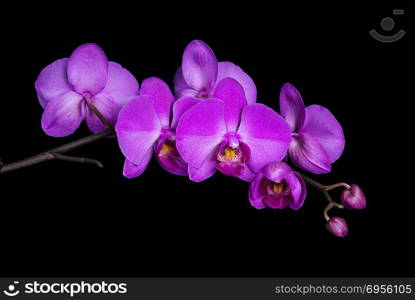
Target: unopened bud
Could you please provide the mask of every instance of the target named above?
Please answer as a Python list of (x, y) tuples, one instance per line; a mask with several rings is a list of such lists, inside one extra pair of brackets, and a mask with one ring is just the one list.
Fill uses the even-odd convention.
[(342, 203), (345, 208), (350, 209), (356, 210), (363, 209), (366, 207), (366, 198), (364, 193), (361, 188), (357, 185), (356, 184), (352, 184), (350, 188), (351, 189), (345, 189), (342, 193), (341, 197), (341, 201)]
[(332, 217), (327, 221), (326, 226), (327, 230), (334, 235), (338, 237), (345, 237), (348, 233), (348, 227), (346, 222), (344, 218), (340, 217)]

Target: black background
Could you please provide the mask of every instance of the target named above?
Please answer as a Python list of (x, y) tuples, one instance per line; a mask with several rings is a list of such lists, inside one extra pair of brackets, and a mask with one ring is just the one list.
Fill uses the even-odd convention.
[[(258, 101), (277, 109), (279, 91), (283, 83), (291, 82), (299, 89), (306, 104), (321, 104), (330, 109), (343, 126), (346, 138), (345, 152), (328, 175), (313, 176), (323, 183), (347, 182), (359, 184), (367, 194), (368, 205), (365, 211), (334, 211), (348, 220), (350, 235), (341, 240), (326, 233), (322, 212), (325, 202), (321, 194), (310, 188), (302, 210), (257, 210), (250, 206), (247, 195), (248, 183), (219, 174), (199, 184), (165, 172), (154, 160), (142, 177), (131, 180), (122, 177), (123, 158), (113, 138), (71, 152), (75, 155), (97, 158), (105, 164), (105, 168), (61, 162), (50, 162), (0, 176), (0, 234), (1, 240), (0, 275), (5, 276), (407, 276), (414, 275), (413, 208), (412, 176), (403, 172), (411, 166), (412, 95), (409, 91), (409, 47), (412, 31), (395, 44), (384, 44), (376, 41), (367, 33), (374, 28), (384, 35), (379, 22), (383, 17), (392, 16), (392, 9), (405, 7), (392, 6), (363, 8), (359, 5), (308, 7), (296, 3), (291, 6), (271, 6), (237, 3), (226, 6), (210, 2), (184, 5), (159, 3), (152, 7), (125, 4), (89, 7), (70, 2), (56, 6), (3, 10), (2, 29), (2, 90), (0, 128), (0, 154), (5, 162), (11, 162), (87, 135), (85, 124), (71, 137), (59, 139), (46, 136), (40, 128), (41, 109), (33, 85), (41, 69), (56, 59), (69, 56), (73, 49), (85, 42), (97, 42), (111, 59), (129, 69), (140, 82), (148, 76), (158, 76), (170, 84), (185, 47), (192, 39), (202, 39), (212, 47), (218, 59), (236, 63), (252, 76), (258, 88)], [(396, 26), (392, 32), (409, 25), (410, 11), (395, 17)]]

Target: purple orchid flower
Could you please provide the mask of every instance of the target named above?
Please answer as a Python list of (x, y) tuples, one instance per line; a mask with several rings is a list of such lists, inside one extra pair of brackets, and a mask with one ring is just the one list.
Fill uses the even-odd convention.
[(306, 195), (306, 187), (304, 181), (300, 175), (295, 172), (284, 162), (270, 162), (256, 176), (252, 181), (249, 188), (249, 198), (251, 203), (255, 208), (260, 209), (267, 207), (274, 209), (282, 209), (288, 206), (296, 211), (301, 208), (304, 202)]
[(327, 173), (331, 171), (331, 164), (337, 160), (341, 155), (344, 149), (345, 141), (342, 127), (330, 111), (324, 107), (319, 105), (312, 105), (305, 107), (301, 96), (297, 90), (293, 85), (287, 83), (282, 88), (280, 95), (280, 111), (282, 115), (288, 123), (292, 131), (293, 140), (289, 147), (288, 153), (294, 164), (303, 169), (315, 174)]
[(80, 126), (81, 122), (85, 119), (90, 130), (96, 134), (106, 128), (97, 117), (93, 110), (97, 109), (109, 123), (114, 125), (121, 108), (138, 94), (139, 88), (138, 82), (130, 72), (117, 63), (109, 61), (101, 48), (94, 44), (89, 43), (80, 46), (74, 50), (70, 57), (57, 60), (43, 69), (36, 80), (35, 85), (39, 101), (44, 109), (41, 124), (46, 134), (55, 137), (62, 137), (70, 135)]
[(230, 62), (218, 62), (211, 48), (205, 42), (198, 40), (193, 40), (186, 48), (183, 55), (182, 64), (177, 71), (174, 79), (175, 93), (178, 98), (186, 96), (208, 99), (212, 96), (215, 88), (222, 79), (230, 77), (239, 82), (242, 86), (244, 90), (248, 104), (256, 103), (256, 87), (251, 77), (247, 74), (238, 66)]
[[(181, 116), (176, 131), (176, 146), (183, 159), (190, 165), (188, 169), (190, 179), (197, 182), (205, 180), (211, 176), (218, 170), (227, 175), (234, 176), (249, 181), (254, 177), (253, 173), (258, 171), (268, 162), (281, 160), (285, 155), (291, 139), (289, 126), (276, 112), (262, 104), (248, 104), (242, 86), (232, 78), (224, 78), (217, 86), (211, 99), (200, 101)], [(192, 98), (195, 102), (198, 99)]]
[[(176, 137), (175, 130), (180, 116), (190, 107), (200, 100), (185, 97), (180, 100), (175, 102), (175, 98), (166, 83), (154, 76), (143, 81), (140, 91), (140, 95), (127, 104), (120, 112), (118, 118), (115, 128), (117, 134), (119, 145), (126, 159), (123, 172), (124, 176), (128, 178), (133, 178), (142, 174), (147, 167), (154, 151), (157, 159), (163, 168), (171, 173), (178, 175), (187, 175), (187, 165), (180, 156), (176, 148)], [(172, 110), (173, 110), (174, 115), (171, 119)]]

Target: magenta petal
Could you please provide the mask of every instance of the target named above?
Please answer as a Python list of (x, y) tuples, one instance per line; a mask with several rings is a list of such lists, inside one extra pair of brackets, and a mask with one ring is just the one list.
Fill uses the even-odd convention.
[(128, 103), (133, 98), (137, 96), (139, 92), (139, 84), (135, 78), (127, 69), (123, 68), (120, 64), (113, 62), (108, 62), (108, 79), (104, 89), (100, 92), (94, 97), (100, 96), (104, 96), (111, 99), (121, 107)]
[(322, 106), (318, 105), (311, 105), (306, 108), (306, 115), (304, 125), (300, 132), (303, 132), (317, 140), (323, 148), (327, 154), (331, 163), (337, 160), (343, 152), (345, 144), (345, 140), (342, 128), (340, 124), (329, 110)]
[(293, 171), (286, 163), (282, 162), (270, 162), (263, 168), (262, 172), (263, 172), (265, 177), (271, 181), (278, 183), (280, 183), (282, 179), (283, 179), (293, 172)]
[(294, 139), (289, 148), (289, 155), (294, 164), (303, 169), (315, 174), (320, 174), (327, 173), (331, 171), (331, 164), (328, 156), (324, 149), (317, 140), (305, 134), (301, 134)]
[(224, 102), (218, 99), (210, 99), (202, 101), (185, 112), (178, 123), (176, 134), (176, 145), (179, 152), (184, 160), (195, 168), (200, 168), (205, 160), (212, 156), (212, 154), (223, 139), (226, 129), (224, 118)]
[(85, 114), (84, 104), (82, 101), (82, 96), (74, 92), (68, 92), (54, 98), (54, 99), (48, 102), (43, 113), (41, 122), (42, 128), (47, 135), (55, 137), (63, 137), (71, 134), (80, 126)]
[[(209, 178), (215, 174), (216, 172), (216, 161), (212, 159), (206, 159), (203, 163), (200, 168), (196, 168), (196, 167), (189, 165), (188, 168), (189, 179), (195, 182), (200, 182), (205, 180)], [(215, 153), (211, 153), (212, 157)]]
[(227, 128), (227, 132), (236, 132), (238, 127), (241, 116), (241, 112), (243, 108), (247, 105), (247, 101), (244, 92), (243, 87), (235, 80), (231, 78), (225, 78), (218, 83), (213, 93), (213, 97), (221, 99), (224, 103), (225, 115), (225, 121)]
[(301, 208), (304, 202), (306, 195), (306, 186), (304, 181), (300, 175), (294, 172), (291, 172), (285, 179), (289, 186), (290, 186), (290, 190), (292, 197), (293, 202), (289, 204), (291, 209), (297, 210)]
[[(95, 106), (95, 107), (104, 117), (111, 125), (115, 125), (117, 120), (118, 115), (121, 108), (121, 106), (113, 100), (113, 98), (101, 93), (97, 94), (99, 95), (94, 96), (91, 100), (86, 100), (88, 101)], [(98, 119), (96, 115), (91, 109), (87, 108), (86, 120), (88, 127), (93, 133), (97, 133), (102, 131), (106, 129), (106, 128), (102, 121)]]
[(176, 72), (174, 78), (174, 88), (175, 94), (177, 98), (186, 97), (195, 97), (200, 93), (196, 90), (191, 88), (186, 82), (183, 76), (182, 69), (181, 65)]
[(243, 142), (248, 145), (251, 151), (251, 156), (248, 163), (252, 171), (257, 172), (261, 170), (268, 162), (279, 161), (285, 156), (288, 146), (291, 140), (291, 130), (285, 121), (273, 110), (262, 104), (252, 104), (245, 107), (242, 112), (241, 121), (238, 132)]
[(248, 104), (252, 104), (256, 102), (257, 90), (254, 82), (250, 76), (246, 73), (238, 66), (230, 62), (218, 62), (218, 69), (217, 82), (219, 82), (223, 79), (229, 77), (234, 79), (240, 84), (241, 84), (244, 90)]
[(152, 153), (152, 149), (150, 148), (145, 154), (140, 164), (135, 164), (126, 159), (124, 164), (123, 171), (123, 175), (127, 178), (134, 178), (139, 176), (144, 172), (148, 165), (151, 159)]
[(39, 75), (35, 83), (35, 88), (37, 92), (39, 101), (43, 108), (45, 107), (47, 103), (57, 96), (68, 92), (73, 90), (67, 79), (67, 64), (68, 58), (64, 58), (55, 61), (44, 68)]
[(147, 96), (138, 96), (121, 109), (115, 128), (117, 135), (120, 148), (126, 158), (135, 164), (140, 165), (145, 157), (149, 149), (153, 147), (154, 144), (160, 136), (161, 128), (161, 124), (153, 106), (152, 100)]
[(168, 86), (165, 82), (160, 79), (156, 77), (151, 77), (144, 80), (141, 87), (140, 92), (141, 95), (148, 95), (153, 101), (155, 110), (160, 120), (162, 126), (166, 128), (170, 125), (170, 115), (171, 107), (175, 99)]
[(262, 209), (266, 207), (263, 201), (263, 195), (261, 195), (260, 190), (261, 186), (261, 182), (263, 178), (263, 174), (262, 173), (258, 173), (258, 174), (251, 182), (249, 188), (249, 198), (251, 205), (258, 209)]
[(198, 99), (193, 97), (183, 97), (175, 102), (173, 106), (173, 120), (172, 120), (170, 128), (175, 129), (182, 115), (188, 110), (195, 105), (201, 102), (199, 101), (202, 101)]
[(280, 93), (280, 97), (279, 101), (280, 109), (281, 114), (288, 123), (293, 132), (296, 132), (301, 129), (304, 122), (305, 116), (305, 110), (303, 101), (300, 94), (294, 86), (288, 83), (283, 85)]
[(245, 181), (250, 182), (254, 179), (257, 173), (252, 172), (248, 166), (246, 164), (243, 171), (243, 173), (237, 177)]
[(69, 59), (67, 69), (68, 80), (73, 86), (75, 90), (85, 96), (87, 94), (94, 95), (101, 91), (106, 85), (108, 77), (108, 61), (106, 56), (102, 49), (97, 44), (87, 43), (89, 44), (84, 44), (75, 49)]
[(208, 90), (212, 88), (216, 80), (218, 68), (218, 64), (215, 55), (209, 46), (201, 40), (193, 40), (186, 48), (183, 55), (182, 66), (183, 77), (188, 85), (192, 88), (201, 91)]

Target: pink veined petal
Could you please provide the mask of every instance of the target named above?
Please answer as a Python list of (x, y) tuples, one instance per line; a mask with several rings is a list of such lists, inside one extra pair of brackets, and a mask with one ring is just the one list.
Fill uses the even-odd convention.
[[(189, 179), (195, 182), (200, 182), (205, 180), (209, 178), (215, 174), (217, 169), (216, 168), (216, 161), (213, 159), (206, 159), (199, 169), (193, 166), (189, 165), (188, 168)], [(213, 156), (214, 154), (215, 153), (210, 154)]]
[(139, 94), (139, 85), (136, 79), (127, 69), (123, 68), (120, 64), (113, 62), (108, 62), (108, 79), (106, 84), (103, 90), (95, 96), (100, 96), (104, 95), (110, 98), (121, 107), (122, 107)]
[(218, 64), (215, 56), (211, 48), (205, 43), (199, 40), (193, 40), (186, 48), (183, 55), (182, 66), (183, 77), (187, 84), (192, 88), (199, 91), (206, 91), (211, 89), (216, 81), (218, 69)]
[(343, 152), (345, 144), (345, 139), (341, 125), (330, 111), (324, 107), (319, 105), (311, 105), (306, 108), (305, 121), (302, 129), (300, 132), (307, 134), (317, 140), (323, 148), (327, 154), (331, 163), (337, 160)]
[(97, 44), (87, 43), (89, 44), (84, 44), (75, 49), (69, 59), (67, 67), (67, 72), (68, 80), (77, 92), (83, 95), (94, 95), (100, 92), (106, 85), (108, 77), (108, 60), (103, 50)]
[(251, 156), (248, 164), (253, 172), (259, 172), (268, 162), (279, 161), (283, 159), (285, 155), (291, 140), (291, 131), (287, 123), (273, 110), (262, 104), (252, 104), (245, 107), (242, 112), (241, 122), (237, 132), (241, 137), (241, 141), (248, 145), (251, 151)]
[(38, 98), (40, 103), (43, 108), (45, 107), (47, 103), (57, 96), (68, 92), (73, 90), (67, 79), (67, 64), (68, 58), (64, 58), (55, 61), (44, 68), (39, 75), (35, 83), (35, 88), (37, 92)]
[(71, 91), (66, 93), (59, 95), (50, 101), (47, 104), (43, 113), (41, 122), (42, 128), (47, 135), (55, 137), (63, 137), (71, 134), (80, 126), (85, 114), (84, 104), (82, 100), (82, 96), (74, 92)]
[(305, 116), (305, 110), (303, 101), (300, 94), (294, 86), (286, 82), (282, 87), (279, 100), (280, 110), (282, 117), (286, 120), (290, 127), (293, 132), (298, 132), (302, 127), (304, 122)]
[(166, 128), (169, 127), (170, 122), (170, 118), (171, 108), (175, 99), (168, 86), (165, 82), (160, 79), (156, 77), (151, 77), (144, 80), (141, 87), (140, 94), (143, 95), (147, 95), (153, 99), (154, 107), (156, 112), (159, 117), (162, 126)]
[(140, 164), (135, 164), (131, 162), (127, 159), (125, 161), (123, 169), (123, 175), (127, 178), (134, 178), (140, 176), (146, 169), (151, 159), (152, 155), (152, 149), (150, 148), (145, 154)]
[(266, 206), (263, 201), (263, 195), (261, 195), (260, 190), (260, 185), (263, 177), (263, 173), (258, 173), (256, 177), (251, 181), (249, 188), (249, 199), (252, 206), (258, 209), (262, 209), (266, 207)]
[(184, 79), (182, 71), (182, 67), (180, 66), (177, 70), (174, 77), (174, 89), (176, 97), (176, 98), (187, 97), (195, 97), (198, 95), (198, 91), (194, 89), (193, 89), (188, 85)]
[(256, 86), (254, 82), (250, 76), (246, 73), (238, 66), (230, 62), (218, 62), (218, 68), (217, 83), (223, 79), (229, 77), (234, 79), (240, 84), (241, 84), (244, 90), (248, 104), (252, 104), (256, 102), (257, 91)]
[(280, 183), (282, 179), (283, 179), (293, 172), (293, 170), (286, 163), (282, 162), (270, 162), (263, 168), (262, 172), (263, 172), (265, 177), (270, 180), (277, 183)]
[(153, 106), (152, 100), (147, 96), (138, 96), (121, 109), (115, 128), (117, 135), (120, 148), (126, 158), (135, 164), (140, 165), (145, 157), (148, 150), (152, 147), (159, 137), (161, 132), (161, 124)]
[[(114, 101), (112, 97), (111, 97), (104, 94), (100, 93), (95, 96), (90, 100), (86, 100), (95, 106), (95, 107), (104, 117), (111, 125), (115, 125), (117, 120), (118, 115), (122, 107), (118, 103)], [(103, 123), (89, 107), (87, 107), (86, 119), (88, 127), (93, 133), (97, 133), (102, 131), (106, 129), (105, 125)]]
[(247, 104), (247, 102), (243, 88), (237, 81), (231, 78), (225, 78), (218, 83), (213, 93), (213, 97), (221, 99), (224, 103), (225, 115), (225, 121), (227, 128), (227, 132), (236, 132), (239, 125), (242, 110)]
[(181, 117), (184, 113), (195, 105), (199, 103), (200, 103), (201, 100), (197, 98), (193, 97), (183, 97), (175, 102), (173, 106), (173, 119), (170, 128), (175, 129)]
[(185, 161), (196, 168), (201, 168), (205, 160), (209, 159), (213, 152), (221, 142), (226, 131), (226, 127), (224, 119), (224, 102), (218, 99), (209, 99), (203, 101), (189, 109), (181, 117), (176, 130), (176, 145), (180, 154)]
[(330, 160), (327, 154), (324, 149), (317, 140), (312, 137), (303, 133), (296, 137), (290, 145), (289, 150), (289, 155), (294, 164), (299, 167), (312, 173), (316, 174), (320, 174), (327, 173), (331, 171), (331, 165)]

